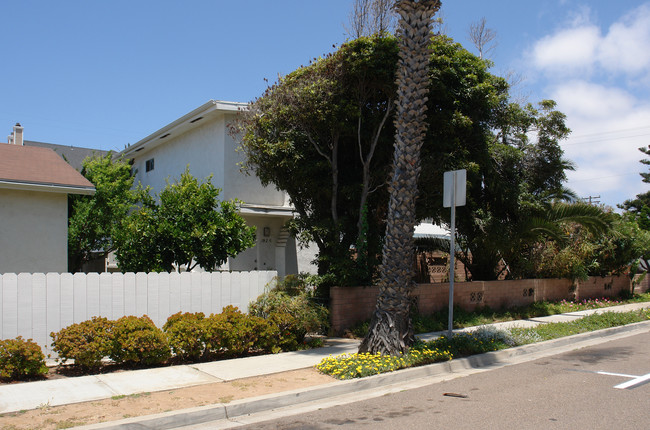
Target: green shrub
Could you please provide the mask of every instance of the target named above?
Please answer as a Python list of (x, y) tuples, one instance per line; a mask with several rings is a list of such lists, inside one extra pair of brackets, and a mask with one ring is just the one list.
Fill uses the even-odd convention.
[(52, 344), (53, 350), (59, 355), (59, 360), (63, 363), (70, 359), (74, 360), (74, 364), (79, 367), (89, 369), (99, 367), (103, 358), (111, 354), (113, 342), (112, 335), (114, 323), (106, 318), (100, 317), (93, 317), (92, 319), (84, 322), (74, 324), (62, 329), (58, 333), (52, 332), (50, 335), (53, 340)]
[(45, 375), (48, 371), (45, 361), (45, 357), (39, 345), (38, 345), (30, 339), (24, 340), (20, 335), (15, 339), (0, 340), (0, 379), (16, 380), (36, 377)]
[(206, 338), (204, 321), (205, 317), (204, 313), (200, 312), (196, 313), (186, 313), (178, 312), (168, 318), (163, 327), (163, 331), (167, 334), (168, 341), (172, 351), (178, 358), (184, 361), (190, 360), (196, 361), (204, 354)]
[(116, 363), (123, 363), (131, 365), (155, 365), (163, 363), (170, 358), (171, 353), (166, 336), (160, 329), (158, 329), (150, 318), (145, 315), (139, 318), (134, 316), (126, 316), (116, 320), (114, 328), (113, 347), (110, 356)]
[(463, 357), (508, 348), (516, 345), (516, 341), (509, 332), (486, 326), (488, 327), (482, 327), (470, 332), (455, 333), (452, 338), (442, 336), (427, 343), (429, 347), (435, 348), (449, 352), (453, 358)]
[[(303, 292), (297, 295), (292, 296), (282, 291), (272, 290), (259, 296), (257, 300), (249, 305), (249, 314), (272, 320), (270, 316), (275, 315), (276, 323), (280, 320), (284, 321), (284, 326), (279, 328), (281, 332), (289, 330), (298, 344), (303, 342), (307, 333), (326, 333), (328, 326), (328, 310), (324, 307), (314, 302), (310, 297), (308, 292)], [(286, 314), (292, 317), (291, 319), (282, 314)]]
[[(304, 339), (303, 331), (300, 327), (301, 323), (296, 317), (286, 312), (274, 312), (270, 314), (266, 320), (270, 325), (276, 329), (276, 336), (275, 343), (280, 350), (291, 351), (298, 349), (301, 343)], [(301, 333), (301, 338), (297, 338), (297, 333)]]
[(220, 314), (213, 314), (205, 320), (206, 346), (211, 353), (219, 353), (235, 357), (244, 355), (253, 350), (260, 349), (266, 351), (274, 351), (277, 332), (267, 321), (259, 317), (244, 314), (235, 307), (230, 305), (223, 309)]

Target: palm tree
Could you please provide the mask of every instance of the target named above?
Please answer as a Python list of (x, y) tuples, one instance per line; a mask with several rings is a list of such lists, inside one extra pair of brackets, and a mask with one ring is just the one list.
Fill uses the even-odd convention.
[(420, 168), (420, 151), (426, 132), (426, 107), (428, 88), (429, 54), (428, 47), (431, 35), (432, 17), (440, 6), (440, 0), (399, 0), (395, 6), (400, 17), (398, 34), (399, 38), (399, 62), (396, 81), (398, 92), (395, 124), (396, 130), (393, 165), (393, 174), (389, 184), (390, 197), (387, 218), (387, 226), (380, 273), (378, 302), (371, 321), (369, 333), (361, 344), (359, 351), (395, 355), (405, 352), (414, 341), (413, 329), (410, 318), (410, 293), (414, 285), (414, 270), (413, 266), (414, 250), (413, 233), (416, 222), (415, 205), (418, 189), (417, 184)]

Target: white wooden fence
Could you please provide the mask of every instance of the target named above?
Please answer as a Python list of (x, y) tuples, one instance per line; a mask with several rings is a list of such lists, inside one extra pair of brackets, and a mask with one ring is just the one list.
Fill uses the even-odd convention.
[(278, 274), (274, 271), (255, 271), (251, 272), (172, 273), (74, 273), (21, 273), (17, 275), (12, 273), (0, 274), (0, 339), (10, 339), (20, 336), (32, 339), (40, 345), (46, 354), (51, 353), (51, 341), (50, 334), (70, 325), (88, 320), (95, 316), (117, 319), (129, 315), (141, 316), (146, 314), (161, 328), (169, 316), (180, 311), (189, 312), (219, 313), (227, 304), (236, 306), (245, 313), (249, 303), (263, 293), (266, 285)]

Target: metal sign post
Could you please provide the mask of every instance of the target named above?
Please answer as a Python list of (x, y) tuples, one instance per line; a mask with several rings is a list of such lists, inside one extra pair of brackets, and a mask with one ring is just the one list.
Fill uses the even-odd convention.
[(450, 276), (449, 291), (449, 308), (448, 331), (448, 336), (451, 338), (453, 334), (453, 301), (455, 258), (455, 210), (456, 206), (464, 206), (466, 203), (466, 169), (461, 170), (444, 172), (444, 182), (443, 207), (451, 207), (450, 237), (450, 268), (449, 272)]

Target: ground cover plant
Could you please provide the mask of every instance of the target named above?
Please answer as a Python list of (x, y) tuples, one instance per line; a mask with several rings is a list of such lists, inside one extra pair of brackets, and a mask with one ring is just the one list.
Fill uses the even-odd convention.
[(553, 339), (607, 328), (631, 324), (644, 321), (650, 320), (650, 309), (641, 309), (643, 310), (621, 313), (611, 312), (589, 315), (585, 317), (574, 321), (563, 323), (552, 323), (546, 324), (533, 328), (514, 328), (509, 330), (510, 334), (515, 340), (518, 345)]
[(359, 378), (392, 371), (408, 367), (414, 367), (452, 359), (452, 355), (449, 351), (431, 347), (421, 342), (412, 346), (408, 353), (395, 356), (366, 353), (344, 354), (334, 357), (329, 357), (322, 360), (316, 367), (321, 372), (332, 376), (338, 379), (348, 379)]
[(543, 324), (533, 328), (514, 328), (505, 330), (484, 326), (469, 332), (456, 333), (452, 337), (442, 336), (428, 342), (419, 342), (405, 353), (397, 356), (374, 355), (362, 353), (341, 355), (324, 359), (316, 366), (319, 371), (339, 379), (359, 378), (406, 368), (469, 356), (586, 332), (598, 330), (650, 320), (650, 308), (624, 313), (608, 312), (594, 314), (569, 322)]

